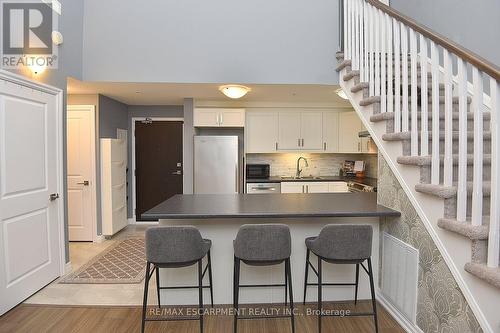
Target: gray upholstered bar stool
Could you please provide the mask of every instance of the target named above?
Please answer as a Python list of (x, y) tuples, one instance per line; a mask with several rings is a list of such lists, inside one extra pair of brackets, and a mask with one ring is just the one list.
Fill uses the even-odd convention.
[[(373, 311), (368, 313), (357, 313), (349, 315), (351, 316), (374, 316), (375, 330), (378, 333), (376, 306), (372, 267), (371, 262), (371, 255), (373, 231), (371, 225), (346, 225), (332, 224), (324, 227), (321, 231), (319, 236), (306, 238), (305, 242), (307, 247), (306, 258), (304, 290), (304, 305), (306, 300), (307, 286), (318, 286), (318, 329), (321, 333), (322, 303), (322, 286), (343, 286), (350, 285), (355, 286), (355, 305), (357, 302), (359, 275), (359, 267), (361, 266), (369, 276), (372, 300)], [(322, 261), (335, 264), (351, 264), (356, 265), (356, 272), (355, 283), (323, 283), (322, 278)], [(309, 265), (318, 278), (318, 283), (308, 283), (308, 271)], [(311, 252), (317, 256), (317, 271), (313, 266), (309, 259)], [(368, 269), (362, 264), (367, 261)]]
[[(234, 333), (237, 333), (237, 319), (291, 318), (292, 333), (295, 332), (294, 317), (294, 310), (290, 259), (291, 251), (291, 239), (289, 226), (281, 224), (250, 224), (241, 226), (233, 243), (234, 249), (233, 304), (236, 311), (234, 313)], [(290, 299), (290, 315), (271, 316), (261, 317), (241, 317), (238, 315), (239, 301), (239, 287), (285, 287), (285, 306), (287, 302), (287, 286)], [(285, 280), (284, 284), (239, 285), (241, 261), (250, 266), (269, 266), (284, 263), (285, 269)]]
[[(203, 309), (203, 288), (210, 288), (211, 302), (213, 307), (213, 299), (212, 276), (210, 251), (211, 245), (211, 241), (207, 239), (203, 239), (198, 229), (192, 226), (160, 226), (147, 228), (145, 235), (146, 257), (147, 262), (144, 291), (142, 322), (141, 332), (144, 332), (146, 321), (159, 321), (154, 319), (147, 319), (146, 314), (148, 287), (152, 274), (156, 272), (157, 289), (158, 297), (158, 306), (161, 307), (160, 294), (160, 289), (191, 289), (196, 288), (199, 292), (199, 308)], [(159, 268), (177, 268), (190, 266), (198, 264), (198, 286), (164, 287), (160, 286), (159, 279)], [(203, 311), (200, 311), (200, 316), (191, 318), (183, 318), (180, 320), (199, 320), (200, 324), (200, 332), (203, 332)], [(203, 286), (203, 278), (208, 269), (209, 277), (209, 286)], [(207, 255), (207, 264), (203, 270), (202, 266), (202, 260)], [(175, 320), (179, 320), (179, 318), (170, 318), (163, 321)]]

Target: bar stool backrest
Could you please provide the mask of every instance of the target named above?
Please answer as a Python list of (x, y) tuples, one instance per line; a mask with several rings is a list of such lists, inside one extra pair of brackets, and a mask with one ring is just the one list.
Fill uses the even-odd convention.
[(240, 227), (234, 242), (234, 253), (237, 258), (250, 261), (274, 261), (283, 260), (289, 258), (291, 254), (291, 241), (290, 230), (288, 226), (283, 224), (247, 224)]
[(203, 239), (198, 229), (193, 226), (160, 226), (156, 227), (151, 227), (147, 229), (145, 235), (146, 257), (147, 261), (157, 264), (181, 263), (186, 262), (196, 261), (202, 258), (205, 254), (203, 250)]
[(353, 260), (366, 259), (371, 256), (373, 230), (371, 225), (353, 225), (331, 224), (324, 227), (317, 238), (312, 243), (312, 250), (318, 255), (326, 259), (341, 260)]

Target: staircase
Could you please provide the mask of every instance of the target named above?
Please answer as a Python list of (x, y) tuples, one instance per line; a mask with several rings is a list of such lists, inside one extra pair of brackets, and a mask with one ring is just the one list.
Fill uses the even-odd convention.
[(348, 0), (343, 4), (343, 51), (337, 54), (340, 84), (416, 208), (467, 299), (477, 317), (486, 303), (484, 293), (499, 296), (500, 285), (500, 69), (452, 42), (375, 0)]

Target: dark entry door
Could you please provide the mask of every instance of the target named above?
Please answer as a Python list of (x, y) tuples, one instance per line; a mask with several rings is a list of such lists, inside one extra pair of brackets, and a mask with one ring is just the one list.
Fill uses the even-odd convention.
[(158, 121), (148, 122), (135, 121), (135, 148), (136, 168), (135, 172), (136, 182), (136, 220), (141, 221), (147, 221), (140, 217), (143, 213), (176, 194), (182, 194), (183, 190), (183, 177), (182, 173), (183, 165), (182, 153), (183, 147), (182, 137), (183, 133), (183, 122), (179, 121)]

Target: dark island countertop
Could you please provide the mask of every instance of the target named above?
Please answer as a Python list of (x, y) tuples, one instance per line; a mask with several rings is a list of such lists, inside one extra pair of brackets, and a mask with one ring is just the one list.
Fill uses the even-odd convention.
[(263, 179), (254, 179), (250, 178), (246, 179), (246, 183), (270, 183), (293, 182), (347, 182), (351, 181), (374, 187), (377, 187), (377, 178), (366, 177), (362, 178), (351, 177), (343, 176), (321, 176), (318, 178), (304, 178), (298, 179), (286, 177), (284, 178), (280, 176), (273, 176)]
[(141, 215), (145, 218), (150, 219), (201, 219), (224, 218), (283, 218), (348, 217), (373, 217), (400, 216), (399, 212), (377, 204), (377, 193), (321, 193), (319, 194), (226, 194), (212, 195), (204, 194), (176, 195)]

